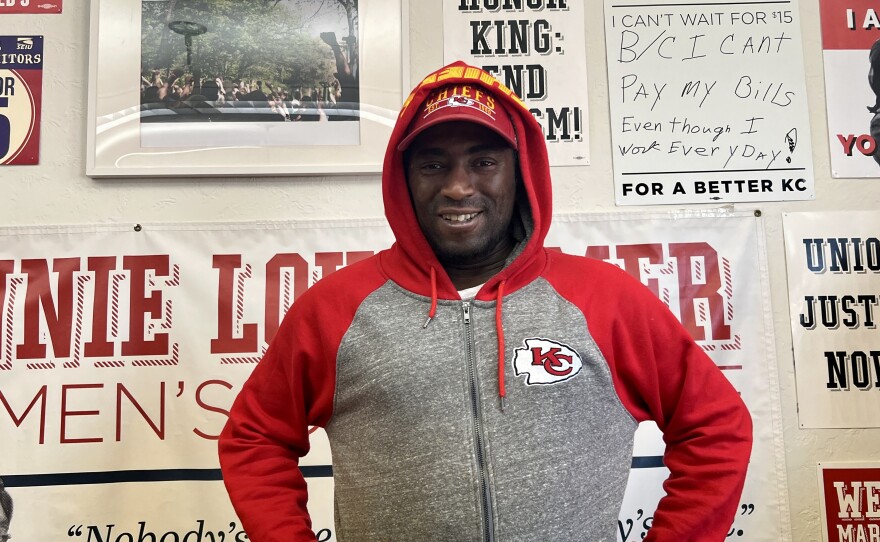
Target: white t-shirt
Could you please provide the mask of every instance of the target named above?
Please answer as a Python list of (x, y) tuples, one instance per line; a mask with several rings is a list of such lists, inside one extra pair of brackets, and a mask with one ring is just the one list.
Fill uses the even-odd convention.
[(476, 286), (461, 290), (458, 291), (459, 294), (462, 300), (468, 300), (473, 299), (483, 285), (481, 284)]

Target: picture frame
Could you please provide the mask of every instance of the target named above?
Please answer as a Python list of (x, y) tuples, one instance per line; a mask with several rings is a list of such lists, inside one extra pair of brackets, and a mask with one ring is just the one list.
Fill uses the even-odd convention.
[[(216, 75), (222, 88), (224, 75), (193, 67), (210, 53), (198, 48), (210, 38), (210, 21), (159, 21), (177, 34), (162, 38), (162, 46), (174, 51), (178, 68), (169, 63), (157, 67), (153, 87), (164, 88), (167, 93), (160, 103), (148, 103), (146, 97), (151, 76), (142, 64), (142, 50), (153, 45), (148, 35), (150, 10), (175, 0), (91, 0), (91, 18), (86, 176), (94, 177), (241, 176), (317, 176), (380, 173), (388, 139), (405, 95), (404, 40), (404, 0), (361, 0), (356, 12), (357, 40), (353, 49), (348, 35), (339, 41), (346, 56), (356, 58), (357, 100), (348, 101), (307, 102), (306, 88), (300, 101), (293, 98), (300, 91), (285, 85), (283, 95), (267, 81), (227, 76), (225, 96), (230, 96), (229, 84), (259, 87), (269, 98), (242, 102), (247, 108), (245, 112), (233, 98), (207, 101), (179, 100), (170, 105), (171, 81), (187, 79), (190, 99), (208, 95), (208, 84)], [(295, 43), (282, 41), (283, 54), (271, 53), (270, 44), (279, 32), (268, 32), (264, 35), (251, 34), (240, 39), (265, 44), (268, 57), (290, 57), (291, 49), (306, 48), (318, 52), (323, 45), (313, 34)], [(218, 33), (229, 27), (247, 28), (241, 21), (231, 20), (232, 24), (216, 25)], [(313, 3), (322, 10), (337, 3), (317, 0)], [(331, 90), (343, 95), (345, 86), (333, 81)], [(293, 5), (298, 0), (282, 0), (268, 5)], [(329, 97), (328, 83), (321, 81), (325, 98)], [(324, 72), (328, 71), (326, 58), (322, 60)], [(304, 118), (319, 122), (296, 122)], [(299, 0), (298, 7), (311, 1)], [(186, 0), (176, 0), (177, 7)]]

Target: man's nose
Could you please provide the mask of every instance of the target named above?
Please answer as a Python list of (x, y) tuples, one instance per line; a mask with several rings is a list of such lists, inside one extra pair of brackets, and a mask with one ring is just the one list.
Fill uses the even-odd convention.
[(465, 199), (474, 193), (474, 183), (467, 165), (456, 165), (451, 170), (442, 188), (442, 195), (455, 200)]

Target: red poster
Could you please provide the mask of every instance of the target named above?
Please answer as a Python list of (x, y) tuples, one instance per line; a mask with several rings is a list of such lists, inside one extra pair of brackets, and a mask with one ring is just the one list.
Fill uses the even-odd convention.
[(827, 463), (819, 465), (821, 511), (823, 519), (823, 541), (828, 542), (844, 542), (871, 541), (880, 539), (880, 463)]
[[(43, 36), (0, 36), (0, 165), (31, 165), (39, 163), (39, 143), (41, 108), (43, 56)], [(8, 2), (12, 0), (0, 0), (0, 2)]]
[(0, 0), (0, 14), (44, 13), (61, 13), (62, 9), (62, 0)]

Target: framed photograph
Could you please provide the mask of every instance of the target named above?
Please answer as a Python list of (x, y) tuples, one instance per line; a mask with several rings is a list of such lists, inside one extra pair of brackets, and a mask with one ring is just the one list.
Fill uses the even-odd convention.
[(404, 96), (402, 0), (91, 0), (90, 61), (86, 174), (94, 177), (312, 175), (379, 173), (385, 148)]

